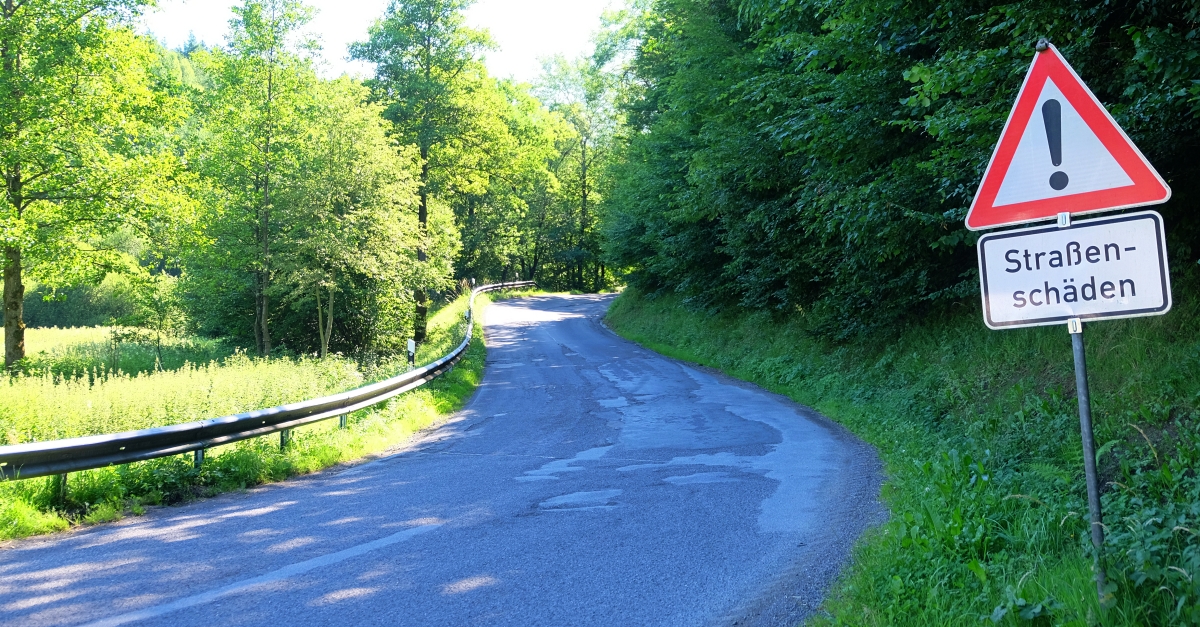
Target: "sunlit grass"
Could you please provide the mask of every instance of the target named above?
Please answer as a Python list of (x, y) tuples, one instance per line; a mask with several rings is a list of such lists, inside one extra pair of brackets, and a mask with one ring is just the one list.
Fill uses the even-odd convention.
[(69, 328), (47, 327), (33, 327), (26, 329), (25, 334), (26, 352), (30, 355), (40, 353), (53, 354), (66, 348), (84, 344), (103, 344), (108, 343), (111, 333), (111, 327), (96, 326), (98, 327), (75, 327)]
[(233, 355), (234, 350), (223, 341), (192, 336), (182, 337), (161, 336), (149, 330), (121, 327), (85, 327), (65, 328), (48, 327), (26, 329), (26, 358), (20, 363), (19, 371), (28, 374), (80, 375), (108, 372), (139, 373), (160, 370), (174, 370), (190, 365), (201, 365)]
[(153, 372), (131, 375), (120, 373), (100, 373), (96, 375), (57, 376), (52, 374), (0, 378), (0, 394), (5, 400), (0, 413), (0, 443), (9, 444), (133, 430), (205, 419), (302, 400), (348, 389), (361, 383), (362, 377), (353, 361), (339, 358), (262, 359), (239, 354), (225, 360), (198, 366), (187, 365), (177, 370)]

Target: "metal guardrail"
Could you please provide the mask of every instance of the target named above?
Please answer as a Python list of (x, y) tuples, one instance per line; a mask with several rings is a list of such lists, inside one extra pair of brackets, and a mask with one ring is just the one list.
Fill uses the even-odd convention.
[(480, 293), (514, 288), (533, 287), (533, 280), (480, 286), (472, 291), (467, 312), (468, 322), (464, 340), (451, 352), (432, 363), (389, 379), (330, 396), (218, 418), (127, 432), (11, 445), (0, 447), (0, 477), (7, 479), (27, 479), (128, 463), (196, 451), (198, 462), (204, 449), (294, 428), (340, 416), (378, 404), (402, 393), (416, 388), (450, 370), (464, 354), (472, 338), (474, 299)]

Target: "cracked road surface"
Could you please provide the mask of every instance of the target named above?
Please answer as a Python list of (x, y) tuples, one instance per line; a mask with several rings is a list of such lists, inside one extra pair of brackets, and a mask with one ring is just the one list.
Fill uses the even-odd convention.
[(836, 425), (778, 395), (656, 354), (615, 336), (599, 322), (612, 296), (541, 296), (493, 304), (486, 312), (488, 361), (482, 386), (466, 407), (447, 422), (386, 454), (360, 464), (182, 506), (154, 509), (144, 516), (54, 537), (12, 543), (0, 553), (0, 623), (7, 625), (222, 625), (616, 626), (793, 625), (816, 609), (860, 532), (884, 516), (877, 499), (881, 475), (874, 451)]

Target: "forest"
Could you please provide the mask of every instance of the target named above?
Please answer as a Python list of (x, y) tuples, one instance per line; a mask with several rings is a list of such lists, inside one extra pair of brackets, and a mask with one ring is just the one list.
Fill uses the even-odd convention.
[(628, 283), (646, 291), (679, 293), (692, 305), (712, 312), (734, 308), (771, 311), (782, 317), (801, 311), (811, 332), (839, 339), (893, 330), (978, 297), (975, 240), (962, 223), (1040, 38), (1054, 42), (1172, 188), (1174, 198), (1162, 208), (1175, 268), (1195, 266), (1200, 223), (1194, 213), (1200, 133), (1200, 88), (1195, 70), (1200, 48), (1200, 4), (1193, 2), (901, 2), (870, 0), (839, 2), (731, 0), (656, 0), (624, 29), (636, 41), (621, 95), (624, 120), (604, 227), (611, 263), (628, 271)]
[(25, 327), (118, 325), (173, 338), (198, 333), (259, 354), (386, 356), (401, 351), (408, 337), (423, 342), (429, 308), (476, 282), (536, 277), (549, 288), (598, 290), (612, 285), (613, 277), (600, 256), (596, 190), (611, 134), (607, 82), (585, 62), (552, 59), (537, 86), (489, 77), (482, 58), (494, 46), (487, 33), (463, 25), (464, 0), (393, 3), (350, 53), (375, 65), (374, 76), (324, 78), (309, 29), (314, 13), (299, 0), (248, 0), (235, 7), (225, 43), (191, 42), (175, 51), (136, 31), (136, 17), (154, 4), (149, 0), (56, 0), (49, 2), (8, 2), (0, 6), (0, 144), (6, 195), (0, 207), (0, 238), (4, 251), (5, 365), (14, 368), (25, 356)]

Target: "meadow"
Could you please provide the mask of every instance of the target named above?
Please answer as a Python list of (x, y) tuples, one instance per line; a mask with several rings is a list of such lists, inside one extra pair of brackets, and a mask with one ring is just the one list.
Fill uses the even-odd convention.
[(775, 319), (768, 313), (713, 315), (691, 309), (674, 295), (649, 298), (629, 289), (614, 304), (606, 320), (618, 333), (665, 354), (712, 367), (786, 395), (838, 421), (877, 448), (887, 477), (882, 496), (891, 513), (889, 522), (867, 533), (813, 625), (914, 626), (984, 624), (1029, 625), (1200, 625), (1200, 341), (1200, 303), (1196, 270), (1176, 271), (1175, 309), (1166, 316), (1088, 324), (1086, 336), (1106, 533), (1104, 557), (1111, 599), (1101, 608), (1093, 579), (1071, 343), (1064, 326), (994, 332), (984, 327), (975, 303), (966, 303), (959, 314), (924, 319), (890, 335), (834, 343), (809, 334), (802, 316)]
[(222, 359), (235, 353), (235, 349), (222, 340), (192, 336), (180, 337), (162, 337), (152, 332), (130, 327), (95, 326), (66, 328), (48, 327), (34, 327), (26, 330), (27, 357), (17, 366), (22, 374), (52, 374), (62, 376), (73, 376), (118, 371), (131, 374), (161, 370), (175, 370), (190, 365), (198, 365)]
[[(311, 472), (389, 448), (461, 406), (478, 385), (485, 360), (481, 316), (475, 323), (475, 336), (463, 360), (448, 374), (386, 403), (351, 415), (344, 430), (333, 420), (296, 429), (286, 450), (280, 449), (278, 436), (258, 438), (210, 450), (201, 469), (194, 468), (190, 454), (71, 474), (63, 487), (57, 477), (0, 482), (0, 539), (10, 539), (65, 529), (74, 524), (99, 523), (142, 512), (148, 505), (167, 505)], [(404, 371), (408, 367), (403, 357), (361, 364), (344, 357), (257, 358), (235, 351), (230, 356), (200, 364), (186, 363), (173, 370), (152, 370), (132, 374), (96, 368), (73, 375), (54, 374), (53, 367), (34, 374), (18, 374), (0, 382), (6, 403), (0, 409), (0, 428), (7, 444), (178, 423), (240, 412), (342, 391)], [(464, 296), (444, 306), (430, 318), (428, 340), (418, 352), (418, 364), (436, 360), (462, 341), (467, 300)], [(45, 354), (80, 354), (79, 345), (103, 341), (102, 330), (56, 330), (42, 335), (58, 341)], [(509, 294), (484, 295), (476, 299), (477, 312), (483, 312), (490, 301)]]

